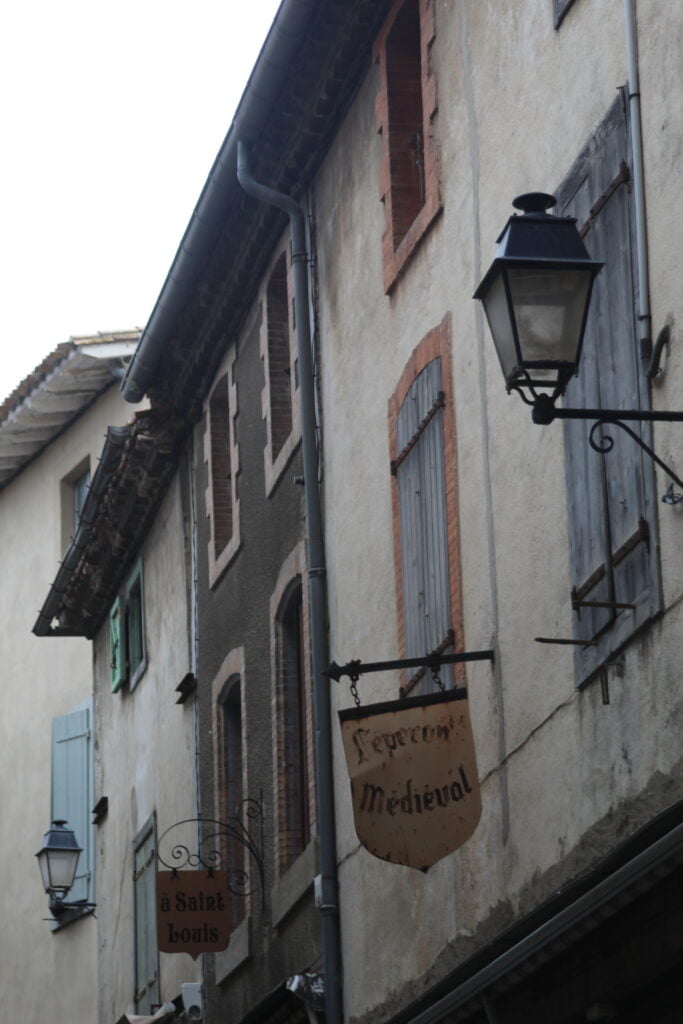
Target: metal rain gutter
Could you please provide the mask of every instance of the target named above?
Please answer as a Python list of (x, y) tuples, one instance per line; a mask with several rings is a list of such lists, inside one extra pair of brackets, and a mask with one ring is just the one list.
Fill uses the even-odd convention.
[(95, 524), (100, 501), (119, 463), (124, 446), (130, 435), (131, 427), (108, 427), (101, 457), (91, 482), (83, 508), (76, 533), (71, 542), (32, 630), (36, 636), (58, 636), (81, 635), (70, 629), (51, 625), (59, 612), (63, 596), (87, 546)]
[(240, 139), (238, 146), (237, 174), (240, 185), (251, 196), (286, 212), (290, 217), (297, 351), (299, 365), (302, 441), (306, 518), (306, 530), (316, 737), (317, 792), (322, 888), (321, 910), (323, 930), (326, 1024), (342, 1024), (341, 974), (341, 950), (339, 916), (331, 718), (331, 702), (329, 680), (324, 674), (327, 662), (326, 623), (326, 576), (316, 437), (315, 390), (311, 343), (308, 267), (305, 220), (302, 209), (295, 200), (256, 181), (249, 170), (245, 146)]
[(124, 398), (134, 404), (141, 400), (152, 382), (167, 339), (197, 280), (217, 240), (230, 208), (230, 186), (234, 183), (237, 158), (237, 135), (248, 141), (262, 130), (274, 100), (278, 95), (294, 54), (298, 49), (319, 0), (283, 0), (248, 81), (229, 130), (212, 167), (135, 354), (126, 372), (121, 388)]

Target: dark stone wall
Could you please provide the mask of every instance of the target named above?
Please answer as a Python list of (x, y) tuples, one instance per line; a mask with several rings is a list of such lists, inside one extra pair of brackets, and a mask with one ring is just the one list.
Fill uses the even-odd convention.
[(246, 746), (249, 797), (263, 796), (265, 886), (263, 907), (257, 890), (251, 898), (250, 957), (220, 984), (215, 984), (214, 957), (206, 956), (205, 994), (209, 1021), (239, 1020), (286, 978), (320, 962), (321, 944), (319, 916), (313, 905), (312, 887), (276, 927), (272, 922), (271, 890), (275, 880), (273, 762), (275, 747), (272, 726), (270, 598), (285, 560), (304, 536), (304, 488), (293, 481), (302, 472), (300, 444), (270, 495), (266, 496), (264, 470), (265, 424), (260, 407), (264, 376), (259, 347), (260, 314), (256, 310), (239, 342), (235, 366), (238, 412), (235, 423), (240, 460), (237, 488), (240, 505), (240, 549), (213, 589), (209, 586), (207, 549), (211, 530), (204, 502), (209, 473), (204, 458), (204, 421), (197, 424), (194, 435), (194, 450), (198, 529), (198, 700), (199, 722), (198, 749), (202, 814), (214, 816), (214, 779), (211, 684), (229, 651), (244, 646), (246, 685), (243, 689), (243, 712), (249, 725)]

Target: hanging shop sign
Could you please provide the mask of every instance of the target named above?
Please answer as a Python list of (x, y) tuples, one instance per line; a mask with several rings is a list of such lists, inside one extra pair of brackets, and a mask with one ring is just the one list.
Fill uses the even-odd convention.
[(360, 842), (377, 858), (425, 871), (439, 860), (464, 844), (474, 831), (480, 818), (481, 804), (475, 753), (466, 688), (460, 688), (427, 695), (343, 710), (339, 714), (350, 781), (356, 830)]
[(260, 793), (258, 798), (245, 798), (235, 809), (235, 813), (225, 821), (202, 817), (184, 819), (171, 825), (158, 838), (156, 855), (157, 863), (171, 870), (157, 869), (156, 889), (157, 944), (159, 951), (167, 953), (188, 953), (194, 960), (203, 952), (220, 952), (228, 946), (230, 935), (231, 908), (237, 900), (239, 906), (259, 888), (262, 902), (264, 897), (263, 827), (263, 801)]
[(228, 946), (230, 935), (228, 872), (224, 871), (186, 870), (176, 871), (157, 871), (156, 881), (158, 950), (168, 953), (187, 953), (194, 959), (204, 952), (219, 952)]

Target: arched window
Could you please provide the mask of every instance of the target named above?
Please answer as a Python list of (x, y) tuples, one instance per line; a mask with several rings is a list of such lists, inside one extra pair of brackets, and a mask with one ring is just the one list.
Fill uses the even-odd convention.
[(278, 674), (280, 733), (278, 770), (281, 796), (280, 841), (280, 867), (284, 871), (305, 848), (310, 840), (311, 828), (309, 805), (309, 774), (306, 685), (303, 627), (303, 608), (301, 583), (299, 579), (284, 597), (278, 618), (279, 645)]
[[(244, 796), (243, 771), (242, 708), (241, 681), (239, 676), (231, 676), (226, 683), (220, 699), (221, 734), (219, 748), (219, 779), (221, 812), (223, 820), (229, 822), (231, 818), (241, 815)], [(241, 844), (229, 839), (225, 854), (225, 867), (234, 878), (245, 869), (245, 850)], [(229, 913), (232, 926), (236, 926), (245, 917), (245, 898), (240, 896), (230, 900)]]

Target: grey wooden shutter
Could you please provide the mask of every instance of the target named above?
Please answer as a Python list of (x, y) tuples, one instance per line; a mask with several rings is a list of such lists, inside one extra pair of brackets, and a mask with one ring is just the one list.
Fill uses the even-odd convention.
[(91, 728), (91, 706), (89, 702), (72, 712), (54, 719), (52, 723), (52, 820), (65, 820), (73, 831), (82, 851), (79, 857), (74, 884), (67, 896), (69, 902), (80, 900), (92, 901), (93, 889), (93, 873), (94, 839), (90, 816), (93, 799)]
[(149, 1012), (153, 1004), (159, 1003), (159, 979), (156, 922), (156, 841), (154, 816), (148, 821), (134, 842), (134, 875), (135, 953), (135, 994), (134, 999), (137, 1012)]
[[(399, 497), (402, 579), (406, 657), (417, 657), (451, 646), (452, 633), (446, 514), (443, 421), (443, 393), (441, 389), (441, 360), (437, 357), (425, 367), (412, 383), (397, 416), (397, 457), (395, 468)], [(442, 672), (442, 680), (450, 679), (450, 672)]]
[[(564, 421), (575, 638), (591, 642), (591, 646), (576, 649), (577, 683), (584, 683), (659, 607), (659, 587), (655, 537), (654, 466), (631, 439), (617, 427), (601, 427), (601, 435), (614, 441), (612, 450), (603, 456), (589, 446), (590, 422)], [(560, 211), (575, 216), (592, 257), (606, 262), (597, 278), (588, 319), (580, 372), (568, 387), (565, 401), (568, 406), (612, 408), (648, 408), (649, 396), (645, 367), (639, 353), (636, 326), (628, 124), (623, 100), (620, 95), (578, 158), (558, 192)], [(648, 442), (651, 428), (630, 424)]]

